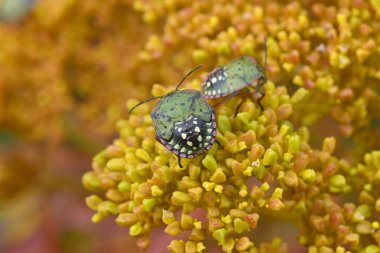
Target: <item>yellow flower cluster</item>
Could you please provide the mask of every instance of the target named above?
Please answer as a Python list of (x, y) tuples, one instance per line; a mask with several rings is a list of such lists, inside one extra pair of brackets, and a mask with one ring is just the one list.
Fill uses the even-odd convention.
[[(139, 107), (126, 119), (120, 120), (117, 125), (120, 136), (114, 143), (96, 156), (93, 161), (93, 170), (83, 175), (83, 184), (90, 190), (103, 193), (89, 196), (86, 200), (88, 206), (95, 211), (92, 221), (97, 222), (108, 215), (116, 216), (116, 223), (130, 228), (130, 235), (139, 239), (137, 243), (141, 249), (147, 249), (150, 243), (149, 235), (156, 227), (165, 226), (165, 232), (173, 237), (188, 231), (187, 240), (173, 240), (167, 248), (172, 252), (207, 252), (206, 237), (213, 237), (225, 252), (277, 252), (286, 252), (286, 245), (279, 240), (269, 247), (255, 245), (255, 239), (249, 231), (254, 231), (261, 222), (270, 222), (273, 216), (286, 220), (290, 217), (297, 222), (300, 229), (300, 243), (308, 247), (310, 252), (353, 252), (361, 249), (378, 250), (380, 228), (375, 220), (380, 210), (377, 206), (380, 199), (380, 193), (377, 188), (380, 182), (380, 157), (377, 151), (367, 155), (364, 160), (366, 165), (351, 166), (345, 161), (332, 156), (337, 142), (333, 137), (325, 138), (321, 150), (313, 149), (309, 144), (310, 133), (306, 127), (296, 129), (290, 121), (294, 106), (301, 104), (308, 98), (308, 91), (301, 87), (291, 97), (284, 86), (276, 86), (270, 81), (265, 87), (266, 93), (263, 103), (265, 110), (261, 111), (258, 105), (251, 101), (246, 101), (235, 119), (234, 110), (239, 98), (235, 98), (217, 108), (218, 133), (216, 138), (222, 147), (215, 146), (206, 154), (193, 159), (184, 159), (182, 169), (177, 163), (176, 157), (154, 139), (155, 133), (149, 113), (153, 105), (145, 104)], [(162, 96), (171, 90), (155, 84), (152, 91), (152, 96)], [(359, 200), (348, 201), (351, 193), (360, 190)], [(333, 196), (338, 194), (345, 203), (341, 205), (333, 201)], [(199, 81), (193, 81), (191, 87), (199, 88)], [(128, 104), (129, 109), (137, 102), (132, 99)], [(358, 230), (357, 226), (366, 227)], [(346, 251), (343, 245), (349, 246)]]
[[(120, 138), (94, 158), (93, 171), (84, 174), (83, 183), (88, 189), (100, 191), (106, 194), (91, 195), (86, 199), (88, 206), (95, 211), (92, 221), (97, 222), (107, 215), (117, 215), (116, 221), (119, 225), (130, 227), (130, 235), (138, 238), (139, 248), (146, 249), (150, 243), (149, 234), (157, 226), (166, 226), (165, 232), (173, 236), (189, 231), (187, 240), (173, 240), (167, 248), (173, 252), (203, 252), (207, 247), (203, 240), (212, 236), (225, 252), (286, 252), (286, 244), (275, 240), (270, 244), (255, 245), (255, 238), (246, 232), (255, 230), (256, 226), (274, 216), (280, 219), (291, 219), (297, 223), (300, 233), (299, 242), (311, 252), (379, 252), (380, 233), (378, 220), (380, 197), (380, 156), (378, 151), (370, 151), (379, 147), (378, 128), (380, 95), (377, 87), (380, 81), (379, 63), (380, 25), (380, 1), (332, 1), (328, 3), (291, 1), (259, 1), (255, 4), (244, 0), (224, 1), (135, 1), (132, 5), (155, 32), (149, 38), (139, 56), (143, 60), (161, 67), (169, 81), (175, 68), (188, 69), (195, 64), (205, 64), (211, 68), (244, 54), (252, 55), (264, 63), (264, 38), (267, 38), (268, 58), (267, 70), (270, 81), (266, 86), (266, 95), (263, 101), (265, 110), (261, 111), (252, 101), (246, 101), (236, 119), (232, 115), (238, 97), (217, 108), (218, 140), (223, 147), (214, 146), (206, 155), (190, 160), (185, 160), (183, 170), (178, 166), (175, 157), (154, 139), (155, 134), (149, 114), (152, 106), (143, 105), (132, 115), (117, 124)], [(335, 137), (324, 138), (321, 150), (313, 148), (313, 137), (321, 135), (325, 123), (317, 122), (330, 117), (334, 118), (342, 134), (355, 144), (353, 149), (347, 145), (340, 152), (347, 154), (356, 153), (349, 161), (332, 156), (336, 143)], [(160, 86), (154, 86), (152, 96), (163, 95), (169, 91)], [(191, 87), (199, 89), (199, 80), (192, 83)], [(309, 133), (309, 125), (319, 133)], [(364, 162), (353, 167), (353, 161)], [(129, 101), (128, 108), (137, 102)]]
[(379, 137), (378, 124), (380, 117), (380, 99), (378, 87), (380, 83), (380, 63), (378, 59), (380, 55), (380, 5), (378, 0), (332, 1), (326, 2), (306, 1), (260, 1), (252, 2), (243, 0), (185, 1), (168, 0), (159, 2), (135, 0), (134, 9), (143, 13), (144, 20), (151, 25), (164, 23), (164, 27), (150, 37), (141, 56), (144, 60), (167, 63), (168, 55), (175, 66), (181, 68), (188, 67), (190, 59), (183, 59), (183, 55), (191, 55), (194, 62), (212, 67), (244, 54), (252, 55), (262, 62), (264, 37), (267, 37), (268, 57), (268, 75), (271, 80), (285, 85), (290, 89), (304, 87), (313, 91), (311, 101), (303, 108), (304, 112), (293, 116), (303, 125), (312, 125), (324, 116), (333, 117), (338, 124), (341, 132), (345, 137), (353, 137), (356, 145), (360, 147), (359, 158), (369, 149), (378, 148), (379, 144), (373, 136)]

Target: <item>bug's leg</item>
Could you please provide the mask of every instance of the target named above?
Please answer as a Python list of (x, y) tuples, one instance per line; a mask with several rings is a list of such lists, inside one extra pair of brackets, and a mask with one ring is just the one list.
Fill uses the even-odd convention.
[(217, 143), (219, 147), (223, 147), (222, 146), (215, 138), (215, 143)]
[(239, 91), (237, 91), (225, 97), (224, 98), (223, 100), (213, 105), (214, 108), (227, 101), (238, 95)]
[(235, 119), (237, 115), (240, 108), (245, 100), (246, 100), (250, 93), (250, 91), (247, 87), (247, 89), (245, 89), (245, 93), (244, 97), (237, 107), (236, 108), (234, 113), (234, 117)]
[(262, 81), (259, 85), (257, 85), (256, 89), (256, 93), (259, 93), (262, 95), (257, 99), (259, 100), (257, 100), (260, 107), (263, 112), (264, 108), (261, 103), (261, 101), (265, 96), (265, 88), (264, 91), (261, 93), (259, 91), (259, 89), (265, 84), (266, 80)]
[(262, 94), (261, 92), (261, 95), (259, 99), (258, 98), (258, 103), (260, 107), (261, 110), (264, 111), (264, 108), (262, 104), (261, 105), (261, 101), (265, 96), (265, 90)]
[(183, 168), (181, 161), (181, 157), (179, 155), (178, 157), (178, 166), (179, 164), (180, 168)]

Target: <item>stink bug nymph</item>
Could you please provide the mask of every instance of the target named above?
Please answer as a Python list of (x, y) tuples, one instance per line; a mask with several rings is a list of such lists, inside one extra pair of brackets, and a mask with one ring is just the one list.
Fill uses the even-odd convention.
[[(249, 56), (242, 56), (230, 62), (223, 66), (218, 67), (208, 74), (202, 85), (204, 97), (213, 99), (214, 98), (225, 97), (228, 99), (238, 95), (239, 91), (245, 88), (254, 87), (255, 89), (255, 93), (259, 93), (260, 87), (268, 80), (265, 72), (265, 68), (261, 67), (256, 60)], [(260, 101), (265, 96), (264, 92), (258, 100), (258, 104), (262, 110), (263, 108)], [(244, 100), (244, 98), (236, 109), (235, 112), (235, 117)], [(246, 98), (249, 94), (250, 90), (246, 88)], [(266, 42), (265, 44), (265, 67), (266, 65)]]
[(177, 86), (175, 90), (163, 96), (150, 98), (134, 106), (129, 112), (130, 113), (138, 106), (151, 100), (161, 98), (150, 113), (156, 133), (156, 139), (169, 150), (175, 154), (178, 158), (178, 164), (182, 169), (181, 157), (189, 158), (193, 158), (209, 150), (215, 141), (216, 131), (216, 124), (214, 110), (202, 96), (201, 92), (194, 90), (178, 90), (183, 81), (193, 72), (201, 67), (200, 65), (186, 75)]

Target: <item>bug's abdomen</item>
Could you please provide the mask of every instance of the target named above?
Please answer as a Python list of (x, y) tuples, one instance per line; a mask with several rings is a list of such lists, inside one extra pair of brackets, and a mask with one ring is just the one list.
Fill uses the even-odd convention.
[(238, 91), (249, 85), (256, 86), (259, 80), (264, 73), (257, 63), (254, 59), (248, 56), (243, 56), (229, 63), (222, 67), (219, 67), (213, 70), (206, 78), (203, 84), (204, 96), (207, 98), (214, 98), (226, 96), (233, 93)]
[(204, 82), (203, 88), (204, 90), (204, 96), (210, 98), (218, 97), (223, 96), (228, 93), (230, 88), (227, 84), (227, 79), (228, 81), (229, 76), (228, 72), (222, 67), (218, 67), (213, 71), (209, 74)]
[(214, 120), (209, 121), (211, 122), (206, 122), (199, 118), (192, 115), (184, 121), (180, 122), (176, 122), (174, 127), (173, 138), (168, 142), (164, 145), (177, 155), (182, 157), (193, 158), (206, 151), (211, 147), (215, 140), (216, 130), (216, 124)]

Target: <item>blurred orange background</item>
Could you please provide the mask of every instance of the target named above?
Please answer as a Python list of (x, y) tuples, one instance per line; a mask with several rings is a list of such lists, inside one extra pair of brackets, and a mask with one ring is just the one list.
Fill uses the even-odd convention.
[(143, 22), (132, 10), (130, 1), (112, 1), (108, 4), (92, 1), (0, 0), (0, 252), (14, 253), (25, 252), (138, 252), (135, 243), (128, 235), (128, 230), (118, 227), (111, 218), (95, 225), (91, 221), (92, 211), (85, 206), (86, 191), (81, 184), (81, 175), (91, 168), (91, 157), (112, 140), (114, 134), (113, 127), (116, 119), (121, 116), (125, 101), (129, 97), (142, 97), (147, 95), (148, 86), (135, 90), (129, 88), (136, 83), (148, 83), (150, 78), (138, 73), (136, 60), (138, 48), (142, 46), (145, 34), (135, 28)]

